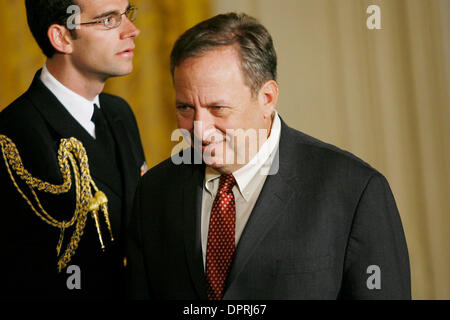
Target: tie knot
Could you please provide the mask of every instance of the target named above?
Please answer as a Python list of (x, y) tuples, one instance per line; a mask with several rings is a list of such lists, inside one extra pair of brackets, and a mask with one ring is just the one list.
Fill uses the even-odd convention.
[(236, 183), (236, 181), (233, 175), (231, 174), (227, 175), (221, 175), (219, 183), (219, 191), (228, 192), (230, 192)]

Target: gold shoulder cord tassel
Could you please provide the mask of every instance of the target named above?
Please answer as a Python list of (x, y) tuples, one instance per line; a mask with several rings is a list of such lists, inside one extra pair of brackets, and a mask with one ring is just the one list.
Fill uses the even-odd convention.
[[(93, 218), (98, 232), (101, 249), (105, 249), (100, 227), (100, 222), (98, 214), (99, 210), (103, 211), (105, 220), (111, 237), (111, 241), (114, 241), (107, 206), (108, 199), (102, 191), (99, 191), (90, 174), (87, 154), (81, 142), (74, 138), (66, 139), (62, 139), (58, 151), (58, 162), (63, 179), (63, 185), (53, 185), (33, 177), (24, 167), (20, 156), (16, 146), (8, 137), (0, 134), (0, 145), (7, 170), (14, 185), (35, 214), (46, 223), (61, 230), (60, 235), (57, 245), (57, 255), (60, 259), (57, 264), (58, 272), (60, 272), (67, 267), (77, 248), (83, 234), (88, 213), (91, 212)], [(70, 190), (72, 182), (69, 161), (74, 174), (76, 194), (76, 206), (74, 214), (70, 221), (58, 221), (45, 211), (40, 202), (35, 190), (55, 194), (67, 193)], [(12, 170), (28, 186), (39, 209), (38, 211), (18, 185), (15, 179)], [(60, 254), (63, 243), (65, 230), (75, 225), (75, 229), (66, 249), (61, 257)], [(92, 195), (91, 185), (95, 192), (95, 196)]]
[(89, 202), (89, 211), (91, 212), (96, 225), (97, 230), (99, 235), (99, 240), (103, 251), (105, 248), (100, 229), (100, 224), (98, 215), (98, 211), (101, 209), (104, 213), (105, 220), (107, 224), (111, 237), (111, 241), (115, 241), (114, 240), (110, 223), (109, 216), (107, 209), (107, 204), (108, 200), (105, 194), (101, 191), (97, 191), (94, 197), (91, 198)]

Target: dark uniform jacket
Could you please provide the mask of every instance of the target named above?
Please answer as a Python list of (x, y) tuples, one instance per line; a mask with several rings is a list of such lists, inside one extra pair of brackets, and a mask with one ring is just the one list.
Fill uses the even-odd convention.
[[(83, 143), (87, 153), (91, 175), (98, 188), (104, 192), (108, 199), (109, 212), (115, 241), (111, 241), (102, 213), (100, 213), (101, 228), (106, 250), (102, 252), (94, 220), (88, 215), (85, 228), (75, 254), (69, 264), (77, 266), (81, 274), (81, 290), (68, 290), (67, 282), (74, 284), (74, 270), (67, 274), (67, 268), (58, 274), (56, 248), (60, 235), (60, 230), (47, 224), (35, 214), (14, 185), (7, 170), (3, 158), (0, 162), (0, 218), (1, 224), (0, 241), (2, 285), (0, 291), (2, 297), (65, 298), (99, 298), (120, 297), (123, 293), (124, 250), (123, 245), (124, 231), (129, 219), (134, 193), (144, 162), (144, 154), (135, 118), (128, 104), (121, 98), (107, 94), (100, 94), (100, 106), (107, 124), (109, 138), (104, 141), (92, 138), (68, 112), (41, 81), (39, 71), (36, 75), (28, 91), (0, 113), (0, 134), (5, 135), (15, 143), (19, 151), (25, 168), (32, 176), (53, 184), (62, 184), (63, 180), (60, 171), (57, 152), (62, 138), (74, 137)], [(75, 212), (75, 180), (72, 172), (72, 187), (69, 193), (61, 195), (52, 195), (41, 192), (36, 192), (44, 208), (57, 221), (69, 221)], [(30, 190), (15, 174), (15, 181), (32, 202), (34, 206), (38, 208)], [(74, 230), (74, 226), (65, 231), (61, 254), (65, 250)]]

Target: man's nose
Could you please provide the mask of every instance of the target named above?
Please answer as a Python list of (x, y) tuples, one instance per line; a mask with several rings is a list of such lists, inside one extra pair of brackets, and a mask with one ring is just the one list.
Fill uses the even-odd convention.
[(207, 109), (203, 108), (196, 108), (195, 114), (194, 117), (194, 132), (195, 136), (202, 140), (207, 138), (210, 132), (213, 130), (214, 126), (212, 118), (210, 114)]
[(134, 25), (134, 23), (129, 20), (126, 16), (122, 18), (123, 32), (122, 30), (121, 37), (122, 39), (129, 38), (135, 38), (140, 34), (140, 30)]

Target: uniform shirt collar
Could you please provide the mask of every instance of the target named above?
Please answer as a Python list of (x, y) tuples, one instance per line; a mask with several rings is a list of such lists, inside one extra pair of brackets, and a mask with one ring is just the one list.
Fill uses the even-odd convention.
[[(275, 111), (273, 122), (270, 135), (258, 152), (247, 164), (233, 173), (239, 190), (245, 200), (248, 201), (254, 191), (251, 182), (259, 172), (267, 174), (269, 171), (271, 163), (269, 160), (273, 160), (273, 156), (277, 149), (281, 133), (281, 121), (277, 112)], [(212, 184), (208, 183), (221, 176), (218, 171), (210, 167), (206, 167), (205, 174), (205, 187), (208, 192), (212, 193)], [(264, 166), (266, 170), (262, 170)]]
[(91, 136), (95, 137), (95, 125), (91, 120), (94, 110), (94, 103), (100, 108), (99, 95), (96, 96), (93, 101), (90, 101), (67, 88), (61, 83), (50, 73), (45, 64), (41, 71), (40, 79), (43, 83), (56, 97), (65, 108), (72, 116)]

